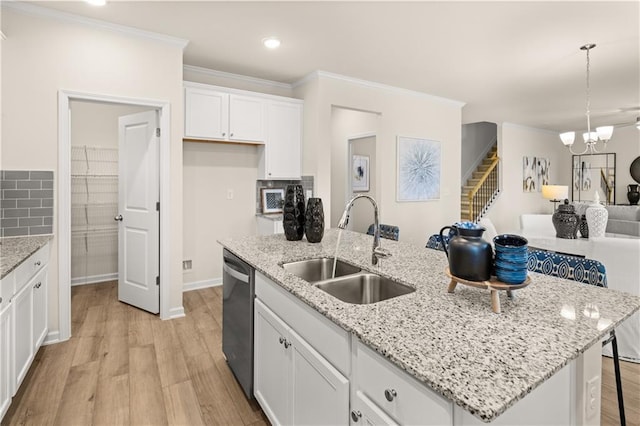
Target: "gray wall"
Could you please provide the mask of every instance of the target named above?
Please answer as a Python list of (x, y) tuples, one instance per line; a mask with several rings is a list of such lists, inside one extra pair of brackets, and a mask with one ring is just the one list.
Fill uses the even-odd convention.
[(495, 123), (483, 122), (475, 123), (462, 125), (461, 158), (461, 171), (462, 185), (464, 185), (475, 169), (480, 159), (490, 148), (497, 138), (497, 126)]

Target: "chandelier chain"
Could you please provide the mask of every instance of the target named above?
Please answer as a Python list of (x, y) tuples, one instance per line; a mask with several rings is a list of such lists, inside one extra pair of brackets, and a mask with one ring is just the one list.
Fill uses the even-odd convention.
[(587, 46), (586, 51), (586, 90), (587, 106), (586, 110), (587, 126), (587, 133), (590, 142), (591, 138), (590, 115), (590, 58), (589, 56), (591, 47)]

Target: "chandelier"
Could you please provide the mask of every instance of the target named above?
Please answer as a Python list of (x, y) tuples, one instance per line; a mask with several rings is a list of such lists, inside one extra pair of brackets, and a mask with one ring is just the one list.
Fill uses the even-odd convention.
[(585, 149), (582, 153), (576, 152), (572, 149), (575, 137), (575, 132), (566, 132), (559, 135), (563, 144), (568, 147), (571, 153), (575, 155), (581, 155), (588, 152), (591, 154), (601, 152), (596, 149), (596, 143), (602, 140), (604, 147), (603, 151), (606, 151), (606, 143), (610, 140), (613, 133), (613, 126), (604, 126), (596, 128), (595, 131), (591, 131), (590, 112), (590, 61), (589, 54), (590, 50), (596, 47), (596, 44), (589, 43), (580, 47), (580, 49), (586, 51), (586, 106), (587, 132), (582, 134), (585, 145)]

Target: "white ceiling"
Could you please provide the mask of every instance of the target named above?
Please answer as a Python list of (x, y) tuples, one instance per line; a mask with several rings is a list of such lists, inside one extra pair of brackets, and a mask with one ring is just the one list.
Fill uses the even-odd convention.
[[(464, 102), (463, 123), (480, 121), (507, 122), (556, 131), (584, 129), (586, 56), (578, 47), (586, 43), (596, 43), (597, 47), (591, 51), (592, 125), (631, 123), (640, 115), (640, 1), (496, 2), (278, 2), (146, 1), (138, 2), (112, 0), (100, 9), (81, 2), (35, 2), (42, 6), (191, 40), (184, 52), (184, 64), (293, 84), (316, 69), (419, 91)], [(275, 34), (282, 39), (282, 46), (277, 51), (268, 51), (261, 44), (262, 38)]]

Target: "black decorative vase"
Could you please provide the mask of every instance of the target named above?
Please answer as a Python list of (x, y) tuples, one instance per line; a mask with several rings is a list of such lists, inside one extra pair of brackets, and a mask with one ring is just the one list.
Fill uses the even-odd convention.
[(474, 281), (485, 281), (490, 279), (493, 260), (493, 251), (490, 243), (481, 238), (485, 228), (480, 227), (475, 229), (458, 228), (457, 226), (446, 226), (440, 230), (441, 241), (444, 241), (444, 231), (448, 229), (456, 231), (454, 235), (449, 241), (448, 248), (443, 244), (444, 250), (448, 258), (450, 272), (453, 276), (467, 280)]
[(589, 231), (588, 224), (586, 219), (586, 215), (582, 215), (580, 220), (578, 229), (580, 234), (582, 238), (588, 238), (589, 236)]
[(322, 199), (320, 198), (308, 198), (305, 217), (305, 225), (304, 225), (307, 241), (311, 243), (318, 243), (322, 240), (324, 233), (324, 213)]
[(575, 213), (575, 209), (573, 205), (569, 204), (567, 199), (565, 199), (564, 204), (560, 204), (552, 216), (552, 222), (555, 228), (557, 238), (572, 239), (576, 239), (577, 235), (580, 218), (580, 216)]
[(627, 197), (629, 201), (630, 205), (638, 205), (638, 203), (640, 199), (640, 193), (638, 189), (639, 185), (637, 184), (629, 184), (628, 187)]
[(283, 226), (286, 239), (290, 241), (296, 241), (301, 240), (304, 234), (305, 212), (305, 202), (302, 185), (287, 185), (285, 193), (285, 198), (283, 210)]

